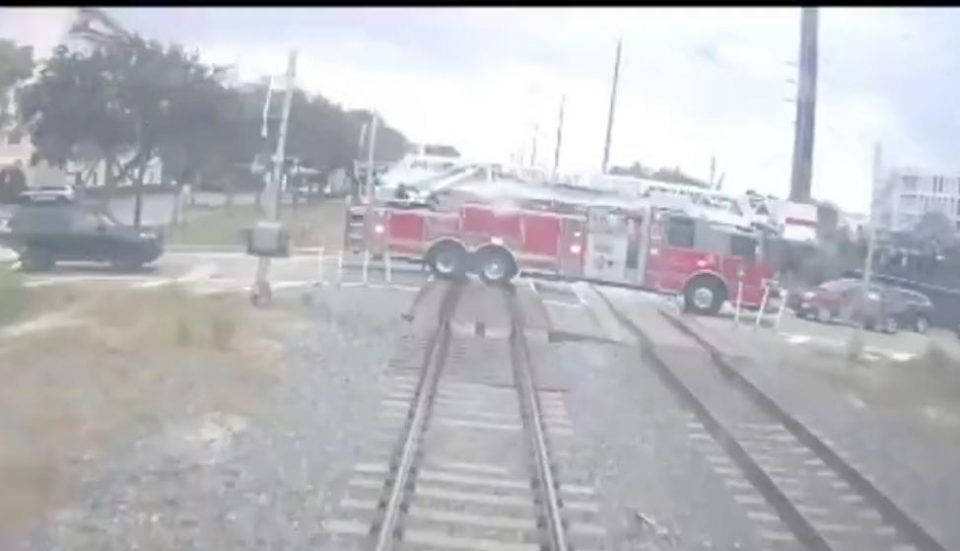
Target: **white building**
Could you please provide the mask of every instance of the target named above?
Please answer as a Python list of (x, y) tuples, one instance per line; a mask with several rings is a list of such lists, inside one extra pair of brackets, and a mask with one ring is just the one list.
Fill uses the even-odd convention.
[(0, 131), (0, 169), (14, 169), (22, 172), (27, 186), (31, 187), (64, 185), (69, 182), (66, 174), (62, 171), (50, 166), (44, 161), (32, 166), (30, 162), (34, 149), (27, 134), (12, 129), (5, 131)]
[[(87, 187), (98, 187), (106, 185), (106, 163), (101, 160), (91, 164), (68, 162), (65, 171), (49, 165), (42, 161), (32, 166), (30, 162), (35, 150), (28, 133), (11, 129), (0, 132), (0, 169), (8, 168), (22, 170), (28, 187), (59, 186), (78, 183), (75, 176), (78, 172), (83, 175), (82, 184)], [(156, 185), (162, 183), (162, 163), (159, 158), (153, 158), (147, 165), (144, 175), (144, 185)], [(118, 187), (132, 185), (132, 174), (125, 179), (116, 183)], [(133, 153), (129, 153), (119, 160), (123, 162), (132, 158)]]
[(956, 228), (960, 231), (960, 177), (927, 173), (911, 168), (894, 168), (880, 171), (874, 182), (871, 209), (877, 228), (892, 231), (905, 231), (914, 229), (924, 213), (938, 211), (943, 213), (954, 223)]

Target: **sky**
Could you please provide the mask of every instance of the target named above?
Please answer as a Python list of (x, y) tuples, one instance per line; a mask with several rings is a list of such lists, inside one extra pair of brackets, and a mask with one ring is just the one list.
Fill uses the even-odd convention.
[[(235, 65), (241, 81), (284, 72), (289, 49), (298, 50), (297, 80), (300, 86), (349, 108), (373, 108), (414, 142), (450, 143), (472, 158), (504, 161), (521, 151), (529, 161), (536, 135), (536, 163), (552, 169), (561, 96), (565, 101), (560, 171), (600, 171), (616, 43), (622, 37), (623, 47), (610, 164), (677, 168), (707, 180), (712, 156), (727, 191), (755, 190), (784, 197), (789, 190), (800, 19), (799, 8), (110, 8), (110, 12), (127, 28), (158, 40), (183, 44), (209, 62)], [(868, 208), (875, 143), (882, 143), (884, 166), (907, 165), (949, 176), (960, 176), (960, 159), (956, 154), (960, 120), (952, 111), (960, 93), (959, 10), (951, 8), (823, 8), (820, 13), (819, 73), (812, 191), (815, 198), (834, 201), (844, 209), (862, 212)], [(0, 8), (0, 35), (33, 45), (43, 57), (62, 39), (73, 11), (66, 8)]]

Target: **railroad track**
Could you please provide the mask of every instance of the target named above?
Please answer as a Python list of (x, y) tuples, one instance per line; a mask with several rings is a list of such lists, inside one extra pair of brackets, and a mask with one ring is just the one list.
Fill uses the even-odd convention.
[[(557, 395), (538, 391), (524, 330), (523, 313), (513, 287), (488, 291), (500, 297), (509, 322), (509, 338), (494, 338), (458, 334), (453, 328), (458, 303), (466, 283), (449, 284), (439, 303), (435, 329), (422, 345), (422, 363), (402, 380), (401, 392), (392, 396), (407, 400), (403, 419), (386, 462), (361, 465), (370, 478), (358, 480), (371, 491), (379, 488), (375, 500), (344, 498), (339, 517), (325, 521), (325, 531), (332, 536), (328, 549), (367, 549), (381, 551), (400, 549), (461, 549), (497, 551), (574, 550), (572, 542), (578, 543), (577, 550), (603, 548), (602, 535), (588, 519), (600, 512), (581, 497), (593, 489), (559, 484), (551, 457), (548, 439), (564, 407)], [(579, 494), (562, 499), (561, 491)]]
[(783, 409), (725, 360), (718, 350), (691, 331), (680, 321), (661, 311), (658, 315), (709, 354), (712, 369), (704, 370), (700, 362), (690, 362), (690, 356), (671, 356), (667, 347), (658, 347), (651, 335), (618, 308), (601, 292), (597, 292), (615, 316), (638, 340), (647, 363), (660, 379), (697, 418), (688, 425), (691, 438), (749, 516), (760, 525), (759, 538), (764, 549), (809, 549), (819, 551), (861, 550), (882, 551), (941, 551), (945, 548), (856, 468), (836, 453), (831, 446)]

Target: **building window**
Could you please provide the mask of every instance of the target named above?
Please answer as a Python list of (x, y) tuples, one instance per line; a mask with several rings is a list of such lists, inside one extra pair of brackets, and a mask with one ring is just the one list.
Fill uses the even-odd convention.
[(903, 186), (905, 190), (912, 191), (916, 190), (917, 184), (917, 180), (918, 180), (917, 176), (910, 175), (908, 176), (903, 176), (902, 179)]

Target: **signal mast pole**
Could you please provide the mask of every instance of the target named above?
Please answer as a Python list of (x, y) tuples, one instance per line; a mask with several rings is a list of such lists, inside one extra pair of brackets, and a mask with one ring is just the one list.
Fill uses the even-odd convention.
[[(274, 221), (278, 219), (280, 196), (280, 185), (283, 172), (286, 139), (294, 89), (297, 52), (293, 50), (289, 54), (288, 65), (285, 78), (286, 88), (276, 150), (273, 160), (273, 173), (265, 188), (267, 218)], [(259, 256), (256, 279), (252, 293), (252, 298), (256, 302), (262, 299), (269, 300), (271, 294), (268, 276), (270, 265), (270, 257)]]

